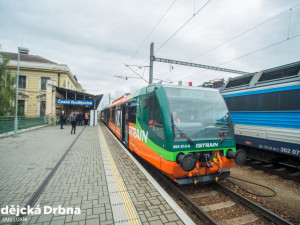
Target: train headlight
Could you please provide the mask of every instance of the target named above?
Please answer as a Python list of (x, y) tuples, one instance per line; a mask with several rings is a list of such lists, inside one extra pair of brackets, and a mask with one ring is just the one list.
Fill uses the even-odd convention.
[(177, 155), (177, 159), (176, 160), (180, 165), (182, 169), (186, 172), (189, 172), (195, 169), (197, 160), (195, 156), (194, 155), (190, 153), (186, 155), (185, 155), (182, 153), (181, 153)]

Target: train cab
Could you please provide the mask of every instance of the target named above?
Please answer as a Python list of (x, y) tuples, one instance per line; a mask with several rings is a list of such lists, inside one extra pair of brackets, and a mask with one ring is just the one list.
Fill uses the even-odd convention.
[(110, 111), (110, 115), (115, 118), (108, 121), (108, 126), (115, 134), (128, 148), (153, 165), (170, 178), (180, 184), (199, 183), (209, 182), (227, 178), (230, 174), (229, 169), (236, 163), (241, 164), (245, 159), (245, 155), (242, 150), (238, 151), (236, 149), (232, 124), (230, 118), (226, 105), (222, 97), (218, 91), (213, 89), (164, 85), (155, 84), (146, 87), (132, 94), (118, 100), (109, 107)]

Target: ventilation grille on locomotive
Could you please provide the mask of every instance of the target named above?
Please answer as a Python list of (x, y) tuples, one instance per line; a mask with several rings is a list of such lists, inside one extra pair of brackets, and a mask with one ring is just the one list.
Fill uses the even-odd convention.
[(254, 74), (251, 74), (251, 75), (239, 77), (234, 79), (230, 79), (228, 82), (228, 83), (225, 88), (230, 88), (240, 86), (249, 85), (250, 82)]
[(300, 65), (299, 65), (288, 68), (282, 69), (263, 73), (258, 81), (259, 82), (267, 81), (272, 80), (281, 79), (281, 78), (297, 76), (299, 72), (300, 68)]

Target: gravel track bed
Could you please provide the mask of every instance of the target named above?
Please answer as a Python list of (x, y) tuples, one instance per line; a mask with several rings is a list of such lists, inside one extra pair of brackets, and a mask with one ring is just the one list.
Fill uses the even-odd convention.
[(262, 218), (254, 222), (246, 224), (249, 225), (277, 225), (275, 223), (268, 221)]
[[(246, 166), (236, 166), (231, 169), (231, 175), (243, 179), (264, 185), (273, 189), (277, 192), (277, 196), (269, 198), (259, 197), (249, 194), (236, 186), (231, 184), (227, 180), (219, 182), (231, 188), (237, 192), (275, 213), (296, 225), (300, 225), (300, 184), (290, 181), (285, 180), (282, 178), (262, 172)], [(166, 185), (162, 184), (154, 175), (154, 177), (178, 204), (190, 217), (198, 225), (205, 224), (196, 216), (194, 212), (187, 207), (187, 205), (177, 198), (176, 194), (171, 192)], [(189, 194), (202, 193), (216, 190), (216, 186), (213, 184), (206, 184), (208, 185), (186, 186), (179, 187), (184, 193)], [(226, 209), (217, 210), (209, 212), (215, 220), (224, 220), (236, 217), (236, 216), (232, 217), (229, 212), (236, 209), (231, 207)], [(263, 190), (255, 186), (231, 179), (232, 181), (255, 193), (266, 194), (270, 194), (270, 191)], [(262, 218), (257, 221), (246, 225), (257, 225), (274, 224), (266, 219)], [(245, 215), (252, 211), (240, 205), (236, 207), (241, 207), (244, 209), (241, 211), (247, 213), (240, 215)], [(202, 204), (214, 204), (209, 200), (203, 200)], [(139, 161), (144, 164), (140, 159)], [(226, 201), (224, 200), (220, 202)]]
[(215, 204), (225, 202), (230, 200), (232, 199), (228, 196), (222, 193), (221, 193), (214, 195), (205, 197), (197, 198), (193, 198), (193, 201), (198, 205), (206, 206), (207, 205)]
[(238, 217), (239, 217), (250, 214), (252, 212), (250, 209), (246, 208), (243, 206), (239, 204), (237, 204), (231, 207), (218, 210), (216, 210), (208, 212), (212, 217), (219, 221), (221, 221), (231, 219)]
[[(221, 181), (221, 183), (255, 202), (280, 216), (281, 217), (296, 225), (300, 225), (300, 184), (292, 181), (257, 170), (247, 166), (236, 166), (231, 169), (231, 176), (243, 179), (266, 186), (273, 189), (276, 193), (276, 197), (261, 197), (250, 194), (242, 190), (237, 186), (232, 184), (227, 181)], [(234, 179), (230, 179), (230, 180), (248, 190), (252, 192), (264, 195), (269, 195), (272, 193), (270, 191), (257, 186), (239, 181)]]

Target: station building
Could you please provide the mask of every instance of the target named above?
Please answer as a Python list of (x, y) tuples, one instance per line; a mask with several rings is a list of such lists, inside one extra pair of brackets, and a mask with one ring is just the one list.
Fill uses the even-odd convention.
[[(103, 95), (96, 95), (88, 94), (78, 82), (77, 77), (73, 75), (68, 66), (64, 64), (59, 64), (44, 58), (40, 56), (28, 54), (20, 54), (19, 87), (19, 97), (18, 106), (21, 111), (27, 117), (31, 117), (44, 116), (50, 118), (49, 122), (52, 122), (58, 118), (63, 109), (68, 117), (71, 111), (86, 112), (92, 109), (97, 109)], [(18, 54), (9, 52), (0, 52), (1, 55), (10, 59), (7, 68), (13, 76), (17, 74)], [(76, 101), (60, 101), (60, 99), (69, 100), (78, 100)]]

